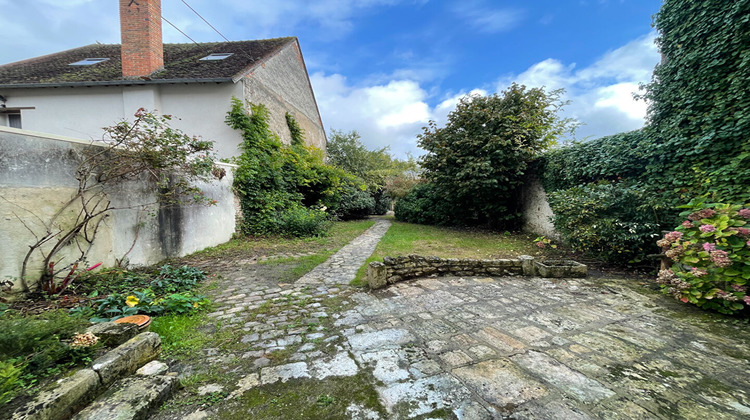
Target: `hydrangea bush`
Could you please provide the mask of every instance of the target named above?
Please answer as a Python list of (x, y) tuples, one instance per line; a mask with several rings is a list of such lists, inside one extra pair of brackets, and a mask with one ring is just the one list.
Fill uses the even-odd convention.
[(748, 286), (750, 282), (750, 205), (710, 204), (700, 199), (681, 207), (687, 210), (680, 214), (686, 219), (676, 230), (668, 233), (656, 243), (667, 249), (665, 253), (674, 263), (671, 269), (659, 271), (658, 281), (666, 292), (683, 302), (690, 302), (702, 308), (710, 309), (727, 314), (735, 313), (750, 305)]

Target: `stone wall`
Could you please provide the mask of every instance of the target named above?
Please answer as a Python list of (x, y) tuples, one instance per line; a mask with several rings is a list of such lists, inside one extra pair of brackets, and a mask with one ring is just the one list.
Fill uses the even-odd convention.
[(463, 276), (495, 276), (522, 275), (531, 276), (535, 274), (534, 259), (530, 256), (522, 256), (517, 259), (499, 259), (491, 260), (459, 259), (432, 257), (426, 257), (415, 255), (392, 257), (385, 257), (383, 262), (371, 262), (368, 267), (367, 278), (368, 283), (373, 290), (391, 284), (412, 278), (432, 276), (444, 276), (448, 275)]
[(541, 183), (534, 174), (526, 176), (521, 194), (522, 209), (521, 209), (523, 221), (522, 229), (527, 232), (557, 240), (561, 239), (560, 234), (556, 231), (552, 222), (554, 214), (548, 202), (546, 193)]
[(306, 144), (325, 151), (327, 141), (315, 98), (308, 76), (298, 43), (295, 41), (282, 49), (243, 78), (244, 96), (246, 100), (255, 104), (263, 104), (268, 108), (270, 119), (269, 124), (272, 131), (280, 136), (282, 141), (288, 145), (291, 141), (291, 136), (285, 116), (288, 111), (297, 121), (304, 132)]
[[(33, 287), (42, 270), (40, 253), (35, 253), (30, 260), (27, 279), (20, 279), (22, 263), (31, 245), (49, 229), (64, 229), (75, 220), (78, 209), (74, 208), (58, 217), (54, 226), (45, 226), (77, 191), (77, 181), (73, 177), (84, 148), (97, 147), (87, 141), (9, 128), (0, 127), (0, 241), (3, 251), (0, 255), (0, 279), (10, 278), (16, 291)], [(208, 198), (218, 201), (216, 205), (159, 206), (156, 202), (155, 185), (147, 180), (132, 180), (104, 192), (114, 208), (102, 222), (86, 260), (92, 265), (101, 261), (104, 266), (113, 266), (117, 260), (125, 258), (133, 265), (150, 265), (169, 257), (181, 256), (228, 241), (235, 230), (235, 215), (232, 165), (224, 165), (227, 173), (224, 179), (198, 185)], [(80, 253), (74, 246), (68, 246), (60, 255), (71, 259)]]

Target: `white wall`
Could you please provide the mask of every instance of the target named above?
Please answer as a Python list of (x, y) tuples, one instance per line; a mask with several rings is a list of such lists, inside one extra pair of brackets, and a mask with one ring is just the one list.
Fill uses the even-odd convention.
[(172, 126), (190, 135), (199, 135), (206, 140), (214, 140), (218, 157), (225, 158), (239, 155), (240, 151), (238, 147), (242, 141), (241, 135), (224, 123), (227, 112), (231, 109), (231, 100), (232, 96), (242, 99), (243, 91), (241, 83), (205, 84), (161, 85), (161, 101), (163, 112), (179, 118), (179, 120), (172, 120)]
[(3, 90), (3, 94), (7, 99), (6, 107), (10, 108), (23, 107), (31, 107), (35, 108), (21, 110), (22, 125), (24, 129), (89, 140), (102, 139), (102, 127), (110, 126), (123, 119), (125, 115), (122, 91), (122, 87), (95, 87), (83, 88), (59, 88)]
[(237, 155), (241, 136), (224, 123), (226, 113), (230, 108), (232, 95), (242, 99), (243, 91), (241, 84), (224, 83), (166, 85), (162, 84), (98, 87), (54, 88), (4, 90), (8, 108), (33, 107), (21, 111), (23, 129), (91, 140), (102, 139), (103, 127), (111, 126), (124, 119), (132, 120), (135, 112), (141, 107), (177, 117), (170, 124), (189, 135), (197, 135), (216, 142), (215, 148), (219, 157), (224, 158)]
[[(218, 201), (215, 206), (189, 205), (166, 208), (155, 204), (154, 184), (145, 180), (135, 180), (107, 190), (105, 194), (115, 208), (103, 222), (88, 258), (89, 264), (100, 262), (109, 267), (128, 253), (127, 258), (133, 265), (148, 265), (156, 263), (167, 257), (184, 255), (228, 241), (235, 232), (235, 205), (232, 187), (232, 165), (224, 165), (227, 175), (221, 180), (197, 184), (208, 198)], [(44, 231), (43, 221), (47, 221), (78, 191), (74, 173), (82, 151), (91, 146), (87, 141), (0, 127), (0, 227), (0, 280), (8, 276), (16, 279), (15, 289), (19, 290), (21, 266), (28, 249)], [(41, 272), (41, 256), (37, 254), (32, 258), (29, 287)], [(60, 226), (72, 225), (77, 209), (73, 208), (59, 219)], [(74, 256), (77, 251), (70, 245), (61, 255)]]

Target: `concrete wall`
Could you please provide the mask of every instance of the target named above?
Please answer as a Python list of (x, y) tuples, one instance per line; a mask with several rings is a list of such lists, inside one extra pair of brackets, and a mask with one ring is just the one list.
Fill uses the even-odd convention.
[(285, 117), (286, 112), (292, 114), (305, 132), (305, 143), (325, 151), (326, 143), (326, 138), (322, 122), (320, 118), (317, 106), (298, 43), (294, 42), (281, 50), (244, 77), (243, 81), (246, 100), (256, 104), (262, 103), (268, 108), (271, 120), (270, 125), (272, 131), (278, 134), (285, 143), (290, 143), (291, 137)]
[(522, 195), (523, 231), (545, 236), (552, 239), (560, 240), (561, 237), (554, 227), (552, 220), (554, 214), (547, 200), (546, 192), (537, 177), (531, 174), (525, 178)]
[[(154, 186), (147, 180), (134, 180), (106, 191), (106, 196), (115, 208), (103, 221), (88, 257), (89, 264), (100, 262), (109, 267), (131, 250), (126, 257), (132, 265), (146, 265), (155, 263), (167, 257), (185, 255), (203, 248), (220, 244), (230, 239), (235, 230), (235, 209), (232, 188), (232, 167), (226, 164), (227, 175), (221, 180), (199, 185), (208, 197), (218, 201), (216, 206), (189, 205), (173, 208), (161, 207), (155, 203)], [(15, 278), (15, 290), (22, 286), (19, 280), (21, 264), (30, 244), (44, 231), (44, 224), (76, 193), (77, 183), (73, 175), (83, 151), (92, 146), (87, 141), (0, 127), (0, 242), (3, 251), (0, 255), (0, 279), (7, 277)], [(35, 269), (29, 273), (30, 287), (41, 271), (41, 255), (35, 255), (30, 266)], [(74, 220), (77, 209), (73, 208), (59, 218), (58, 225), (64, 228)], [(76, 250), (70, 246), (63, 255), (76, 255)]]

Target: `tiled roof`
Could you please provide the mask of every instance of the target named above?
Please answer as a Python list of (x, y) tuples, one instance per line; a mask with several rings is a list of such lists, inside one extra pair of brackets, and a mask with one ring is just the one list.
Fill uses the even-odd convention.
[[(48, 86), (94, 84), (118, 84), (132, 81), (121, 76), (121, 49), (119, 44), (94, 44), (78, 48), (0, 66), (0, 87), (27, 86)], [(192, 81), (230, 79), (241, 74), (294, 40), (292, 37), (263, 40), (191, 44), (164, 44), (164, 58), (165, 68), (138, 82)], [(70, 64), (87, 58), (109, 58), (109, 60), (88, 66), (70, 66)], [(199, 59), (214, 53), (234, 53), (224, 60), (203, 61)]]

